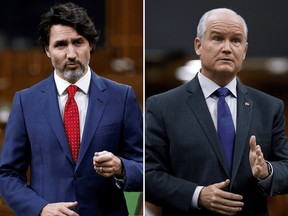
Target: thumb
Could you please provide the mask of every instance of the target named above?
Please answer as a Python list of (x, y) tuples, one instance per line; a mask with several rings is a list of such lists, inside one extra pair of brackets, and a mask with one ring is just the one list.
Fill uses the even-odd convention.
[(78, 204), (78, 202), (76, 201), (74, 202), (66, 202), (64, 203), (65, 207), (69, 208), (73, 208), (77, 206)]
[(229, 179), (225, 179), (227, 180), (214, 184), (215, 186), (216, 187), (220, 189), (224, 189), (229, 186), (230, 182), (230, 180)]
[(104, 151), (96, 152), (94, 154), (95, 156), (99, 156), (104, 155), (110, 152), (106, 151), (105, 149)]
[(249, 140), (250, 146), (250, 150), (254, 151), (256, 147), (256, 136), (254, 135), (253, 134), (250, 138), (250, 142)]

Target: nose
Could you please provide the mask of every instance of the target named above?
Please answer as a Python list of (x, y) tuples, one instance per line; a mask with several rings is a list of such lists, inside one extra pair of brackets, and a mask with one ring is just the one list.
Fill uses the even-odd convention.
[(233, 50), (231, 50), (231, 45), (229, 40), (225, 40), (223, 46), (223, 52), (228, 53), (229, 53)]
[(76, 57), (76, 53), (75, 48), (71, 45), (69, 45), (67, 49), (67, 58), (70, 59), (75, 59)]

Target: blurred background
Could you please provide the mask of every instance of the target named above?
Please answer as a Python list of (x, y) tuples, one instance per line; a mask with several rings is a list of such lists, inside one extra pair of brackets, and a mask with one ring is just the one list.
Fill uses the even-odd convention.
[[(0, 122), (0, 151), (2, 145), (4, 136), (6, 123), (10, 112), (12, 102), (15, 92), (31, 86), (50, 75), (53, 69), (49, 60), (46, 56), (37, 42), (38, 35), (37, 30), (40, 19), (40, 15), (45, 12), (56, 2), (68, 2), (68, 0), (47, 0), (43, 1), (31, 0), (13, 0), (1, 2), (0, 13)], [(143, 0), (70, 0), (73, 2), (87, 9), (87, 13), (93, 20), (97, 29), (100, 31), (100, 37), (96, 51), (91, 57), (90, 67), (99, 75), (132, 86), (136, 93), (139, 103), (142, 108), (143, 100)], [(129, 211), (131, 215), (141, 212), (142, 206), (142, 196), (138, 193), (126, 193), (127, 201), (129, 205)], [(14, 215), (0, 197), (0, 216), (10, 216)]]
[[(196, 30), (200, 17), (207, 11), (214, 8), (222, 7), (226, 7), (234, 10), (244, 18), (248, 26), (248, 52), (241, 71), (238, 78), (245, 84), (282, 99), (286, 105), (286, 118), (288, 118), (288, 24), (288, 1), (284, 0), (273, 1), (267, 0), (256, 0), (252, 1), (244, 0), (203, 0), (199, 1), (183, 0), (178, 1), (170, 0), (145, 0), (145, 98), (158, 93), (166, 91), (182, 84), (190, 80), (200, 68), (200, 64), (194, 50), (194, 40), (196, 36)], [(288, 216), (288, 200), (287, 196), (279, 196), (269, 200), (271, 216)], [(156, 208), (151, 208), (150, 204), (146, 203), (148, 208), (153, 210)]]

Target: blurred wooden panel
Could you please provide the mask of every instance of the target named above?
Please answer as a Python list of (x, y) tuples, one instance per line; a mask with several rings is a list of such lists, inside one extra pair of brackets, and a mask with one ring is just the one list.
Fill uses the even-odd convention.
[(268, 204), (270, 212), (270, 216), (288, 216), (288, 195), (281, 195), (271, 198), (268, 199)]
[(0, 216), (15, 216), (17, 215), (13, 213), (11, 209), (4, 204), (0, 196)]
[(119, 57), (124, 57), (131, 58), (135, 62), (136, 68), (142, 71), (143, 59), (143, 0), (120, 0), (122, 1), (114, 0), (106, 0), (107, 8), (106, 14), (107, 26), (107, 44), (113, 48), (115, 53)]

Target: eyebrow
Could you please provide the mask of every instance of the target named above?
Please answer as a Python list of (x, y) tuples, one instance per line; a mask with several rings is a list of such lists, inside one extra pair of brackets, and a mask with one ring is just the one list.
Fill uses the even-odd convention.
[[(223, 32), (215, 30), (214, 30), (210, 32), (210, 35), (216, 34), (221, 35), (223, 34)], [(239, 32), (240, 33), (234, 32), (233, 31), (233, 35), (237, 37), (245, 37), (243, 33)]]
[[(57, 45), (63, 43), (68, 43), (68, 40), (66, 39), (62, 39), (54, 41), (54, 43), (52, 44)], [(83, 36), (79, 36), (71, 39), (72, 43), (78, 41), (79, 40), (83, 40), (84, 37)]]
[(85, 38), (83, 36), (79, 36), (75, 38), (72, 38), (72, 42), (78, 41), (79, 40), (83, 40)]

